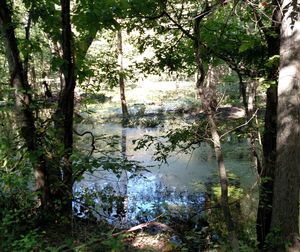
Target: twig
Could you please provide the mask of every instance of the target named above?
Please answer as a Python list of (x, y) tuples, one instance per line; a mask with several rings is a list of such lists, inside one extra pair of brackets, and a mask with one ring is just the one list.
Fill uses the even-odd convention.
[(240, 125), (226, 132), (220, 136), (220, 139), (227, 135), (228, 134), (240, 128), (247, 126), (255, 117), (258, 111), (258, 109), (256, 109), (256, 110), (253, 114), (250, 119), (243, 124)]
[(97, 214), (97, 215), (102, 217), (103, 218), (108, 218), (109, 216), (103, 214), (98, 211), (94, 208), (90, 206), (86, 205), (83, 204), (82, 201), (78, 200), (74, 198), (73, 197), (73, 202), (77, 203), (78, 204), (83, 208), (87, 210), (92, 211)]

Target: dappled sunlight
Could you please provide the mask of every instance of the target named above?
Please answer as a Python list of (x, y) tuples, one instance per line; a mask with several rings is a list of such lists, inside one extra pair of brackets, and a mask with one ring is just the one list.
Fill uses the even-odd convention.
[(146, 233), (147, 232), (142, 232), (137, 235), (131, 242), (132, 247), (135, 248), (141, 249), (147, 251), (151, 250), (150, 249), (154, 250), (155, 249), (161, 251), (168, 252), (174, 251), (175, 247), (175, 245), (170, 242), (168, 237), (164, 234), (151, 235)]

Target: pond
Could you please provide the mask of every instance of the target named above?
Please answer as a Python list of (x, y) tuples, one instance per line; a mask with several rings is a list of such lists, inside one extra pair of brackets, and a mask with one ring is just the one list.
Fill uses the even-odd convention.
[[(136, 150), (132, 140), (141, 138), (145, 135), (159, 136), (169, 128), (172, 123), (168, 126), (152, 128), (135, 127), (131, 128), (124, 128), (116, 123), (82, 123), (77, 125), (77, 132), (92, 131), (95, 137), (100, 139), (96, 147), (102, 150), (93, 154), (94, 159), (100, 157), (112, 146), (107, 141), (117, 141), (114, 151), (108, 152), (110, 156), (118, 155), (129, 160), (139, 162), (149, 171), (142, 171), (139, 176), (131, 177), (132, 173), (124, 171), (117, 175), (101, 168), (95, 169), (93, 173), (86, 172), (83, 179), (74, 185), (74, 191), (80, 201), (85, 193), (89, 193), (89, 200), (93, 200), (93, 215), (98, 219), (104, 218), (114, 225), (123, 228), (159, 218), (169, 221), (177, 218), (184, 219), (195, 218), (201, 212), (205, 199), (205, 183), (211, 178), (217, 176), (217, 164), (212, 147), (206, 143), (202, 143), (199, 147), (188, 153), (176, 151), (167, 159), (167, 163), (160, 163), (153, 160), (154, 148)], [(249, 155), (249, 147), (245, 142), (240, 143), (225, 143), (223, 147), (226, 169), (238, 177), (242, 187), (250, 188), (255, 180), (255, 175)], [(80, 204), (75, 202), (74, 206), (79, 216), (83, 217), (88, 213), (80, 208)], [(88, 137), (79, 140), (78, 144), (89, 148), (90, 141)], [(103, 136), (113, 138), (103, 141)]]

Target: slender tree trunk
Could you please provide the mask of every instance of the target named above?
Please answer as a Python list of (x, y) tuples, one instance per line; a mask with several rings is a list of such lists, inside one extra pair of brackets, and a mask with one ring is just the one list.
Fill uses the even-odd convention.
[(241, 74), (238, 70), (236, 71), (239, 79), (239, 88), (240, 96), (240, 100), (243, 104), (245, 111), (246, 116), (248, 117), (249, 112), (248, 111), (247, 95), (247, 91), (246, 84), (243, 79)]
[(200, 51), (201, 46), (200, 39), (200, 31), (201, 15), (195, 19), (194, 31), (195, 41), (194, 47), (195, 51), (195, 58), (197, 66), (198, 74), (197, 83), (196, 83), (198, 95), (200, 97), (203, 109), (207, 116), (210, 129), (215, 151), (216, 157), (218, 164), (219, 175), (221, 188), (221, 205), (225, 222), (227, 228), (229, 241), (230, 245), (234, 251), (239, 251), (239, 244), (235, 230), (234, 224), (232, 218), (228, 200), (228, 181), (221, 148), (220, 137), (218, 133), (215, 118), (215, 114), (217, 102), (216, 103), (215, 85), (215, 81), (213, 77), (213, 73), (212, 66), (209, 66), (208, 77), (207, 79), (208, 83), (206, 90), (204, 84), (205, 76), (205, 72), (202, 61)]
[[(26, 24), (25, 31), (25, 37), (27, 45), (31, 44), (30, 43), (30, 37), (31, 21), (31, 14), (29, 11), (28, 15), (27, 26)], [(26, 48), (26, 50), (24, 60), (24, 76), (28, 76), (29, 68), (29, 61), (30, 57), (29, 48)]]
[[(49, 210), (54, 216), (58, 213), (65, 220), (66, 224), (71, 224), (72, 212), (73, 184), (73, 171), (71, 157), (73, 150), (73, 125), (74, 103), (74, 91), (76, 83), (74, 51), (72, 40), (72, 34), (70, 16), (70, 0), (61, 0), (62, 39), (61, 43), (62, 47), (62, 55), (64, 63), (62, 67), (62, 74), (63, 80), (59, 97), (58, 105), (53, 117), (55, 122), (56, 137), (60, 142), (63, 147), (62, 153), (58, 153), (55, 149), (56, 155), (53, 164), (51, 167), (51, 178), (49, 175), (49, 183), (56, 189), (51, 191), (51, 202), (55, 207)], [(61, 167), (59, 164), (62, 162)]]
[[(254, 104), (256, 93), (256, 88), (254, 83), (252, 83), (248, 86), (249, 90), (247, 96), (246, 84), (245, 84), (241, 74), (238, 69), (236, 71), (238, 75), (239, 79), (240, 93), (244, 107), (246, 116), (246, 121), (250, 120), (252, 118), (255, 108), (255, 102)], [(258, 175), (261, 173), (262, 167), (261, 157), (260, 157), (256, 142), (257, 140), (255, 139), (260, 139), (260, 134), (256, 121), (256, 125), (251, 121), (250, 121), (249, 125), (250, 131), (249, 129), (249, 134), (251, 149), (253, 160), (255, 164), (256, 170)]]
[(119, 80), (120, 96), (123, 119), (123, 120), (125, 124), (128, 119), (128, 115), (129, 117), (128, 110), (126, 101), (125, 90), (124, 71), (123, 60), (123, 48), (122, 35), (122, 31), (123, 30), (119, 29), (117, 35), (117, 44), (118, 54), (119, 72)]
[[(292, 246), (297, 246), (297, 239), (299, 235), (299, 193), (300, 151), (300, 99), (299, 95), (300, 83), (300, 34), (299, 5), (296, 0), (284, 0), (281, 5), (282, 14), (283, 14), (280, 39), (281, 43), (280, 48), (280, 66), (278, 88), (277, 131), (277, 154), (275, 174), (272, 217), (271, 228), (273, 231), (278, 230), (276, 238), (279, 247), (278, 251), (282, 251), (283, 248), (289, 241)], [(298, 245), (297, 249), (300, 249)]]

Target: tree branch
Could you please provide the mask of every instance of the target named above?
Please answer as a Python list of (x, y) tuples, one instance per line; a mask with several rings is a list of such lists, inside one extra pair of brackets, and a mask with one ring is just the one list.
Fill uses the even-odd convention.
[(143, 229), (144, 228), (150, 226), (157, 226), (167, 231), (175, 232), (174, 231), (174, 229), (163, 223), (155, 221), (148, 221), (150, 222), (143, 223), (130, 228), (128, 230), (124, 230), (120, 232), (112, 234), (113, 237), (119, 236), (119, 235), (132, 232)]
[(166, 17), (180, 30), (188, 37), (193, 40), (195, 40), (195, 37), (187, 30), (180, 24), (175, 20), (166, 12), (165, 13)]
[(83, 136), (87, 134), (90, 134), (91, 138), (92, 136), (92, 141), (91, 146), (92, 148), (88, 156), (90, 158), (96, 148), (95, 145), (95, 138), (92, 132), (90, 131), (86, 131), (80, 134), (81, 133), (78, 133), (75, 129), (73, 130), (75, 134), (79, 136)]
[(258, 109), (256, 109), (256, 110), (253, 114), (250, 119), (243, 124), (240, 125), (226, 132), (220, 136), (220, 140), (222, 138), (228, 134), (236, 130), (246, 126), (247, 125), (253, 120), (256, 115), (258, 111)]

